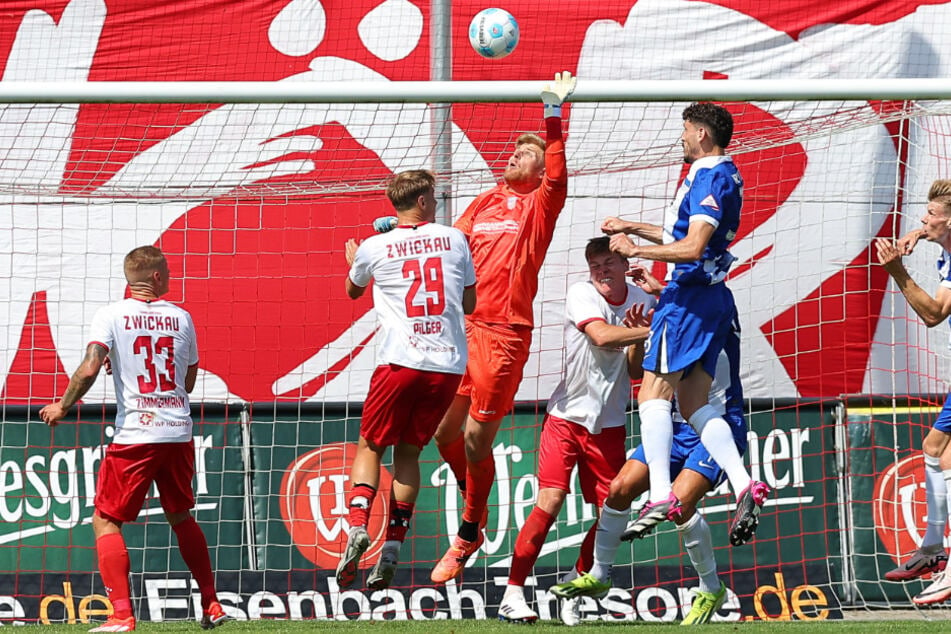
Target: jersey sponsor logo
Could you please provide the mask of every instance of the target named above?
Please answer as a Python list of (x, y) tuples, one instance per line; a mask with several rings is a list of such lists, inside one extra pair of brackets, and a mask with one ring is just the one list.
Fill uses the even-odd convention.
[(493, 234), (500, 233), (517, 233), (519, 229), (519, 222), (510, 219), (509, 220), (486, 222), (480, 222), (473, 224), (472, 233), (489, 233)]
[[(282, 479), (280, 490), (280, 509), (282, 520), (297, 550), (306, 558), (321, 568), (334, 570), (346, 546), (347, 536), (350, 528), (348, 520), (348, 487), (350, 466), (357, 449), (353, 443), (331, 443), (301, 455), (288, 466)], [(379, 487), (367, 528), (372, 544), (360, 564), (367, 567), (374, 564), (382, 548), (389, 508), (389, 493), (393, 478), (385, 467), (381, 467)]]
[(706, 206), (711, 208), (715, 210), (719, 210), (718, 203), (712, 195), (707, 195), (700, 203), (701, 206)]

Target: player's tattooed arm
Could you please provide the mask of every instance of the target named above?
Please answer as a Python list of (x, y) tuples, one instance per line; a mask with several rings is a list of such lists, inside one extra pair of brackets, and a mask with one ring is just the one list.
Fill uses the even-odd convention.
[(92, 343), (87, 346), (85, 357), (72, 376), (65, 392), (59, 402), (48, 405), (40, 411), (40, 417), (49, 426), (56, 426), (60, 420), (64, 417), (71, 407), (85, 395), (95, 382), (99, 372), (107, 358), (108, 351), (99, 344)]

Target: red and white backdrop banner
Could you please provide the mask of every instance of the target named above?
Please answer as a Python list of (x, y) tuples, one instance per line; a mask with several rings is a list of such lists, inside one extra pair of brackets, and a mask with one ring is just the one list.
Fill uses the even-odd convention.
[[(200, 336), (202, 380), (197, 394), (204, 399), (361, 401), (373, 363), (373, 316), (368, 299), (354, 303), (344, 296), (345, 238), (369, 236), (368, 223), (388, 210), (380, 191), (345, 185), (383, 180), (392, 171), (426, 165), (427, 106), (407, 106), (398, 114), (354, 106), (293, 106), (86, 105), (5, 107), (0, 115), (0, 378), (3, 402), (41, 404), (60, 394), (84, 350), (86, 326), (97, 308), (124, 295), (120, 260), (133, 246), (161, 244), (181, 280), (169, 295), (193, 313)], [(833, 144), (820, 134), (737, 155), (747, 184), (745, 216), (734, 250), (743, 265), (730, 277), (744, 329), (744, 380), (750, 397), (811, 397), (863, 392), (896, 393), (942, 391), (944, 358), (916, 348), (942, 348), (946, 331), (928, 341), (873, 260), (870, 241), (914, 227), (930, 180), (949, 175), (945, 152), (914, 143), (914, 133), (885, 122), (841, 131)], [(452, 2), (453, 79), (461, 80), (543, 80), (566, 68), (584, 79), (755, 79), (948, 77), (951, 73), (951, 7), (947, 2), (859, 0), (848, 3), (778, 0), (507, 1), (504, 6), (519, 20), (522, 36), (516, 52), (502, 60), (484, 60), (471, 51), (464, 32), (483, 2)], [(7, 0), (0, 8), (0, 64), (3, 81), (198, 80), (242, 81), (429, 80), (430, 7), (423, 0), (250, 0), (242, 2), (123, 0)], [(546, 399), (558, 378), (563, 291), (584, 274), (583, 245), (608, 214), (658, 222), (682, 172), (680, 164), (615, 171), (596, 159), (678, 143), (681, 122), (669, 104), (575, 104), (569, 114), (570, 199), (544, 268), (536, 308), (539, 326), (519, 400)], [(496, 177), (515, 132), (540, 130), (540, 107), (460, 105), (453, 108), (454, 166), (463, 164), (453, 214)], [(794, 138), (787, 121), (824, 114), (823, 104), (733, 105), (738, 130), (765, 130), (776, 139)], [(300, 197), (285, 194), (294, 181), (343, 184)], [(923, 245), (913, 258), (917, 270), (928, 271), (935, 254)], [(112, 400), (111, 386), (102, 380), (87, 399)], [(874, 113), (888, 105), (859, 105)]]

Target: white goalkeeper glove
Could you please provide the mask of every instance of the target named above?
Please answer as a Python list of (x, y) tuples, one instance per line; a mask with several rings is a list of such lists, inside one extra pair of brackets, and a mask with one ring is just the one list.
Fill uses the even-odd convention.
[(398, 226), (398, 220), (396, 217), (388, 216), (379, 217), (374, 220), (372, 224), (374, 230), (378, 233), (385, 233), (390, 231)]
[(553, 85), (549, 85), (544, 88), (541, 93), (541, 97), (543, 104), (545, 118), (562, 116), (562, 105), (565, 100), (575, 89), (577, 79), (571, 75), (570, 71), (555, 74), (555, 81)]

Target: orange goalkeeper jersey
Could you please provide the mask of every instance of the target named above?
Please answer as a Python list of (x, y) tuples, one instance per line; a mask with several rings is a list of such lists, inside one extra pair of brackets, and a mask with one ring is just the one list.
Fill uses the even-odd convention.
[(477, 197), (454, 225), (468, 236), (476, 275), (477, 308), (468, 318), (482, 323), (533, 326), (533, 301), (538, 289), (538, 275), (552, 238), (556, 222), (567, 198), (567, 171), (560, 117), (548, 117), (546, 121), (545, 175), (539, 188), (527, 194), (520, 194), (511, 190), (504, 182)]

